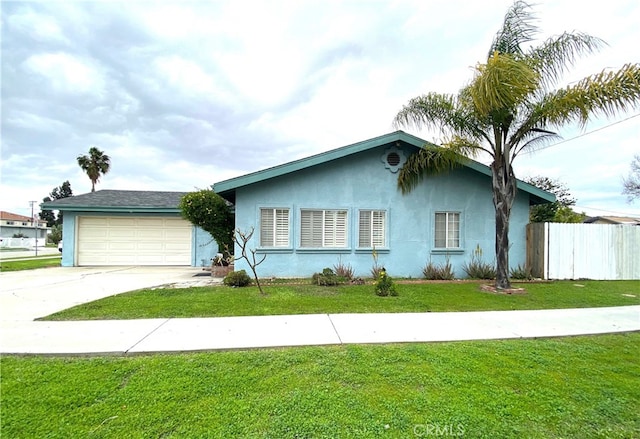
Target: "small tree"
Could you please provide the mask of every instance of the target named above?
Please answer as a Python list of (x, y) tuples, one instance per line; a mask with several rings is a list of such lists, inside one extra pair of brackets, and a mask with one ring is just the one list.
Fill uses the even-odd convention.
[(52, 230), (48, 237), (49, 241), (53, 243), (54, 244), (58, 244), (62, 239), (62, 225), (55, 224), (54, 226), (53, 224)]
[(261, 295), (265, 294), (260, 283), (256, 268), (259, 265), (266, 259), (266, 254), (263, 254), (261, 258), (256, 258), (257, 249), (247, 249), (247, 245), (254, 233), (254, 228), (251, 228), (249, 232), (243, 232), (239, 229), (236, 229), (232, 236), (233, 242), (239, 246), (241, 252), (239, 257), (235, 257), (234, 260), (244, 259), (247, 262), (251, 269), (258, 288)]
[(586, 214), (574, 212), (571, 207), (575, 205), (576, 199), (572, 197), (566, 184), (558, 180), (540, 176), (525, 178), (526, 182), (535, 186), (540, 189), (553, 193), (556, 197), (556, 202), (532, 206), (530, 210), (530, 222), (534, 223), (545, 222), (572, 223), (580, 223), (586, 218)]
[(640, 155), (635, 155), (634, 159), (631, 163), (631, 171), (628, 177), (623, 180), (624, 184), (624, 189), (622, 193), (628, 195), (628, 201), (631, 202), (637, 198), (640, 198)]
[(217, 243), (219, 249), (225, 253), (224, 258), (228, 258), (233, 247), (233, 230), (235, 223), (235, 217), (231, 206), (221, 197), (211, 190), (206, 189), (195, 192), (188, 193), (181, 198), (179, 206), (183, 217), (195, 225), (208, 232)]
[[(49, 201), (61, 199), (73, 196), (73, 193), (68, 179), (67, 181), (63, 182), (61, 186), (55, 188), (51, 191), (47, 197), (43, 198), (43, 202), (49, 202)], [(43, 221), (44, 219), (47, 223), (47, 227), (52, 227), (55, 225), (61, 225), (63, 220), (63, 213), (59, 211), (57, 217), (52, 210), (41, 210), (40, 217)]]

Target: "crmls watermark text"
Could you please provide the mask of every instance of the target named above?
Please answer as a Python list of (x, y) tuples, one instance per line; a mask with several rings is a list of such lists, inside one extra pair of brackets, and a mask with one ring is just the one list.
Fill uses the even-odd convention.
[(464, 436), (465, 432), (465, 428), (463, 424), (415, 424), (413, 430), (415, 437), (439, 436), (460, 437)]

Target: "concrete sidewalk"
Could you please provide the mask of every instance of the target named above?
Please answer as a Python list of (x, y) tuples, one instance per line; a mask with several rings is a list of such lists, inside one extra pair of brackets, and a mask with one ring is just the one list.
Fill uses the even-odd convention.
[[(129, 354), (311, 345), (327, 345), (361, 343), (421, 342), (548, 337), (640, 331), (640, 306), (546, 310), (432, 313), (360, 314), (328, 314), (240, 317), (46, 322), (32, 320), (71, 306), (129, 290), (173, 283), (193, 284), (201, 270), (192, 268), (162, 268), (121, 267), (96, 269), (69, 268), (34, 270), (28, 277), (2, 272), (0, 298), (0, 354)], [(212, 282), (208, 276), (204, 282)]]
[(0, 352), (18, 354), (130, 354), (139, 353), (201, 351), (246, 348), (367, 343), (423, 342), (550, 337), (640, 331), (640, 306), (552, 310), (431, 313), (365, 314), (326, 314), (246, 317), (153, 319), (133, 320), (42, 322), (16, 322), (9, 328), (4, 327)]

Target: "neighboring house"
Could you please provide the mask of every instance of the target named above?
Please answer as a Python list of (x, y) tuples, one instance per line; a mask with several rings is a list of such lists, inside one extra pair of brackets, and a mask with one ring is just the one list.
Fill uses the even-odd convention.
[(585, 219), (583, 223), (596, 224), (605, 224), (628, 225), (640, 225), (640, 218), (625, 217), (613, 216), (597, 216), (595, 217), (590, 217)]
[(93, 192), (43, 203), (42, 208), (64, 211), (62, 266), (162, 265), (209, 266), (217, 251), (217, 246), (208, 233), (196, 227), (181, 217), (178, 207), (180, 199), (186, 192), (101, 190)]
[[(267, 259), (258, 267), (259, 276), (305, 277), (341, 262), (350, 265), (358, 276), (370, 276), (375, 251), (380, 266), (384, 266), (392, 276), (422, 277), (422, 269), (430, 261), (439, 264), (450, 261), (458, 277), (465, 276), (461, 266), (470, 260), (476, 248), (482, 249), (483, 259), (489, 263), (495, 260), (495, 212), (492, 200), (490, 168), (472, 160), (462, 167), (445, 174), (427, 178), (409, 194), (403, 196), (397, 185), (398, 172), (409, 156), (428, 142), (398, 130), (392, 133), (309, 157), (214, 184), (214, 191), (235, 205), (236, 227), (244, 231), (256, 229), (248, 248), (256, 249), (259, 256), (265, 254)], [(510, 226), (510, 262), (513, 267), (526, 262), (525, 226), (528, 222), (530, 205), (555, 201), (554, 195), (518, 180), (518, 192), (512, 210)], [(236, 270), (248, 267), (244, 261), (236, 261)]]
[(47, 227), (46, 221), (39, 220), (35, 220), (29, 217), (4, 211), (0, 211), (0, 238), (11, 238), (15, 235), (22, 235), (28, 238), (35, 238), (42, 239), (46, 237), (49, 230)]

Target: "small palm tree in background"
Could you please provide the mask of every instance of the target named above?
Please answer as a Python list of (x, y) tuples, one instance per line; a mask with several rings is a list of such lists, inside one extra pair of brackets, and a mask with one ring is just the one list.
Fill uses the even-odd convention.
[(95, 192), (95, 185), (99, 180), (100, 176), (106, 174), (110, 168), (110, 157), (95, 147), (90, 147), (88, 155), (81, 155), (77, 157), (78, 164), (91, 180), (92, 184), (91, 192)]
[(566, 33), (547, 39), (538, 46), (528, 46), (538, 31), (528, 4), (517, 0), (506, 13), (502, 28), (498, 32), (490, 48), (486, 62), (476, 65), (474, 79), (456, 95), (430, 93), (410, 100), (395, 117), (395, 126), (412, 126), (439, 129), (445, 138), (442, 147), (426, 147), (409, 157), (398, 177), (398, 185), (404, 194), (417, 186), (425, 176), (448, 170), (483, 151), (491, 157), (493, 203), (495, 208), (495, 245), (497, 269), (496, 287), (500, 289), (510, 288), (508, 254), (509, 244), (508, 237), (510, 213), (517, 190), (517, 182), (512, 165), (515, 158), (521, 153), (532, 150), (558, 138), (556, 130), (569, 123), (578, 123), (582, 128), (594, 113), (608, 116), (640, 106), (640, 64), (627, 64), (617, 71), (606, 71), (590, 76), (563, 88), (554, 89), (563, 74), (579, 55), (595, 52), (603, 43), (600, 39), (578, 32)]

